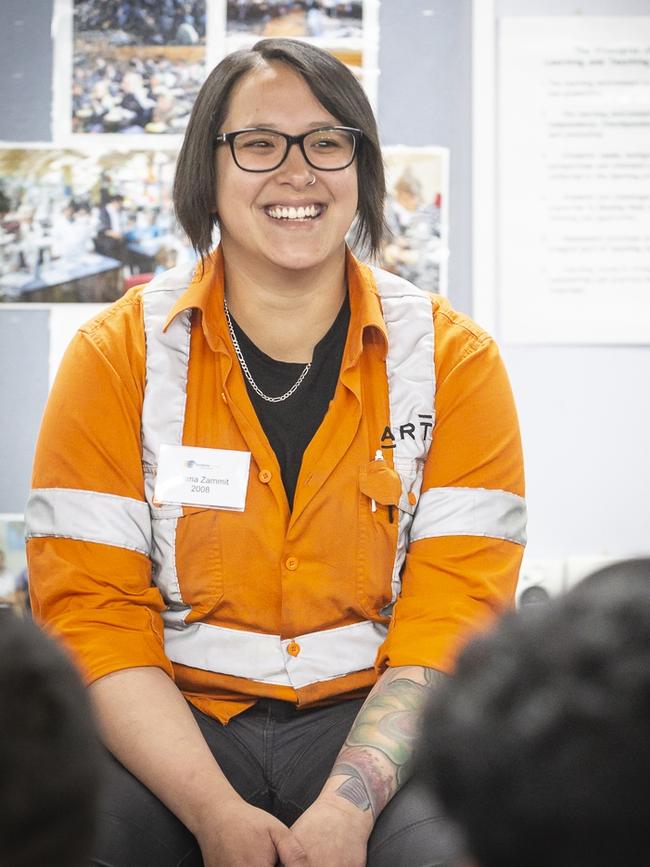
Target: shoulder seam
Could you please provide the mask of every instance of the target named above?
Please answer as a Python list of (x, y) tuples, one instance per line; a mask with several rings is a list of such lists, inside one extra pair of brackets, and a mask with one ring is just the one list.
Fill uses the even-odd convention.
[(444, 317), (450, 326), (460, 329), (471, 337), (471, 342), (466, 348), (462, 357), (465, 357), (471, 353), (478, 350), (484, 345), (493, 341), (493, 337), (478, 326), (476, 331), (464, 323), (455, 320), (445, 311), (439, 308), (434, 310), (434, 316), (440, 316)]
[(101, 313), (101, 314), (89, 323), (80, 327), (79, 332), (84, 333), (93, 338), (94, 343), (94, 333), (99, 330), (102, 324), (115, 315), (120, 310), (127, 307), (141, 307), (141, 296), (128, 299), (122, 299), (122, 304), (114, 304)]
[[(96, 321), (91, 328), (81, 327), (77, 333), (84, 338), (102, 360), (102, 361), (115, 377), (120, 384), (121, 388), (126, 390), (126, 385), (122, 377), (104, 350), (99, 339), (97, 332), (101, 323)], [(130, 299), (124, 303), (124, 306), (138, 306), (138, 298)], [(114, 307), (106, 310), (107, 318), (115, 313), (118, 308)]]

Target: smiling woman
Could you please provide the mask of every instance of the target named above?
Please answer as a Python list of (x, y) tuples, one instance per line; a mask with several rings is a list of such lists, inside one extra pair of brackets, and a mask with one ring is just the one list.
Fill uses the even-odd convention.
[[(271, 127), (271, 131), (288, 133), (287, 124), (294, 113), (299, 121), (300, 104), (289, 105), (290, 116), (278, 109), (279, 127), (264, 121), (265, 110), (274, 108), (268, 88), (279, 71), (294, 76), (294, 91), (304, 89), (312, 106), (325, 122), (321, 124), (312, 118), (310, 124), (343, 126), (355, 131), (355, 162), (363, 182), (358, 191), (358, 221), (352, 243), (361, 250), (377, 252), (384, 234), (383, 211), (385, 188), (383, 165), (376, 123), (364, 92), (348, 68), (328, 53), (301, 42), (278, 39), (261, 41), (251, 50), (236, 51), (224, 59), (209, 76), (197, 100), (179, 158), (174, 193), (176, 212), (197, 250), (204, 256), (212, 247), (212, 229), (217, 217), (213, 195), (216, 186), (218, 170), (213, 161), (214, 144), (225, 133), (251, 127)], [(248, 123), (232, 127), (228, 114), (237, 91), (253, 71), (263, 76), (262, 89), (246, 87), (258, 104), (249, 106), (250, 118)], [(295, 132), (309, 132), (309, 125)]]
[(66, 640), (86, 674), (111, 760), (93, 863), (107, 867), (274, 867), (378, 867), (444, 865), (456, 854), (452, 837), (434, 804), (408, 779), (418, 722), (426, 698), (451, 667), (462, 640), (512, 599), (525, 535), (521, 449), (511, 393), (495, 344), (481, 329), (441, 299), (356, 258), (346, 243), (372, 257), (384, 235), (384, 174), (376, 124), (364, 92), (350, 71), (331, 55), (309, 44), (274, 38), (228, 56), (213, 70), (197, 98), (179, 158), (174, 188), (175, 212), (201, 260), (197, 268), (175, 268), (136, 288), (78, 333), (64, 361), (43, 422), (28, 513), (30, 575), (36, 614)]
[[(345, 294), (345, 238), (358, 209), (357, 167), (354, 161), (354, 136), (339, 129), (341, 120), (322, 106), (302, 76), (284, 62), (264, 61), (239, 79), (232, 89), (219, 140), (231, 130), (256, 130), (236, 135), (233, 150), (217, 145), (215, 199), (226, 269), (226, 293), (232, 313), (260, 349), (281, 360), (310, 361), (313, 348), (323, 335), (323, 321), (335, 319)], [(298, 300), (309, 300), (310, 313), (305, 307), (301, 323), (296, 322), (294, 345), (290, 345), (284, 322), (281, 334), (264, 336), (268, 331), (268, 316), (260, 320), (257, 331), (253, 320), (271, 291), (273, 307), (281, 303), (289, 314)], [(251, 148), (271, 156), (249, 157)], [(286, 347), (281, 356), (277, 354), (279, 338)], [(318, 149), (317, 160), (306, 157)], [(237, 138), (246, 137), (243, 145), (237, 146)], [(260, 169), (259, 162), (265, 158), (269, 162)], [(274, 137), (263, 130), (278, 130)], [(338, 149), (331, 147), (332, 141), (341, 143)], [(328, 142), (328, 157), (323, 155)], [(314, 216), (304, 215), (307, 208)]]

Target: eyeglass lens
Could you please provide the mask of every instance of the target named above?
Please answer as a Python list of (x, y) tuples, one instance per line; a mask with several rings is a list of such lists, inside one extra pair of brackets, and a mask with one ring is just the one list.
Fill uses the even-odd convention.
[[(239, 133), (234, 138), (233, 143), (235, 159), (241, 168), (251, 170), (270, 170), (277, 167), (284, 160), (289, 143), (282, 135), (263, 130), (253, 130)], [(312, 167), (327, 170), (343, 168), (351, 163), (355, 149), (355, 138), (351, 133), (340, 130), (331, 129), (314, 131), (304, 137), (304, 154)]]

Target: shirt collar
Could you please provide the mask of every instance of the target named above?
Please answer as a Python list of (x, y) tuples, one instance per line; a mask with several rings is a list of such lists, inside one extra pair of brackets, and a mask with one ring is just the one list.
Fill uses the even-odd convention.
[[(165, 322), (163, 330), (167, 329), (176, 316), (189, 309), (200, 310), (203, 331), (210, 348), (215, 352), (221, 340), (227, 341), (227, 335), (223, 304), (224, 294), (224, 266), (222, 250), (221, 245), (204, 260), (203, 266), (199, 262), (188, 287), (173, 306)], [(350, 306), (350, 331), (345, 360), (346, 364), (356, 363), (362, 351), (366, 334), (370, 332), (370, 339), (382, 345), (384, 359), (387, 351), (387, 333), (375, 280), (370, 268), (362, 263), (348, 250), (346, 256), (346, 266)]]
[(164, 332), (179, 314), (189, 309), (195, 309), (201, 312), (201, 323), (204, 334), (210, 348), (215, 352), (220, 341), (226, 338), (223, 301), (224, 297), (224, 266), (221, 245), (196, 266), (193, 277), (187, 289), (178, 299), (170, 311), (163, 327)]
[(385, 359), (388, 347), (387, 331), (382, 312), (381, 303), (374, 276), (370, 268), (361, 262), (348, 250), (346, 266), (351, 313), (350, 324), (350, 333), (344, 363), (351, 365), (356, 363), (363, 349), (365, 339), (379, 343), (383, 358)]

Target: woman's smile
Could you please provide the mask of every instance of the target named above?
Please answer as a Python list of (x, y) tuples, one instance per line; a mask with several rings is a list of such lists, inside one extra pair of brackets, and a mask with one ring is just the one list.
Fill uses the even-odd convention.
[(310, 204), (282, 204), (266, 206), (263, 211), (270, 217), (275, 220), (280, 220), (284, 222), (315, 222), (324, 212), (325, 206), (320, 203), (314, 203)]
[[(245, 263), (248, 269), (254, 268), (262, 281), (278, 268), (294, 273), (317, 268), (342, 267), (345, 254), (345, 238), (356, 213), (358, 202), (356, 161), (340, 170), (329, 171), (313, 168), (307, 161), (299, 145), (293, 142), (280, 165), (269, 171), (246, 171), (238, 166), (228, 146), (217, 147), (217, 185), (215, 198), (225, 256), (230, 266)], [(307, 132), (341, 125), (340, 119), (329, 113), (316, 98), (303, 78), (286, 64), (271, 61), (244, 75), (232, 91), (227, 114), (221, 126), (223, 132), (261, 128), (274, 130), (294, 136)]]

